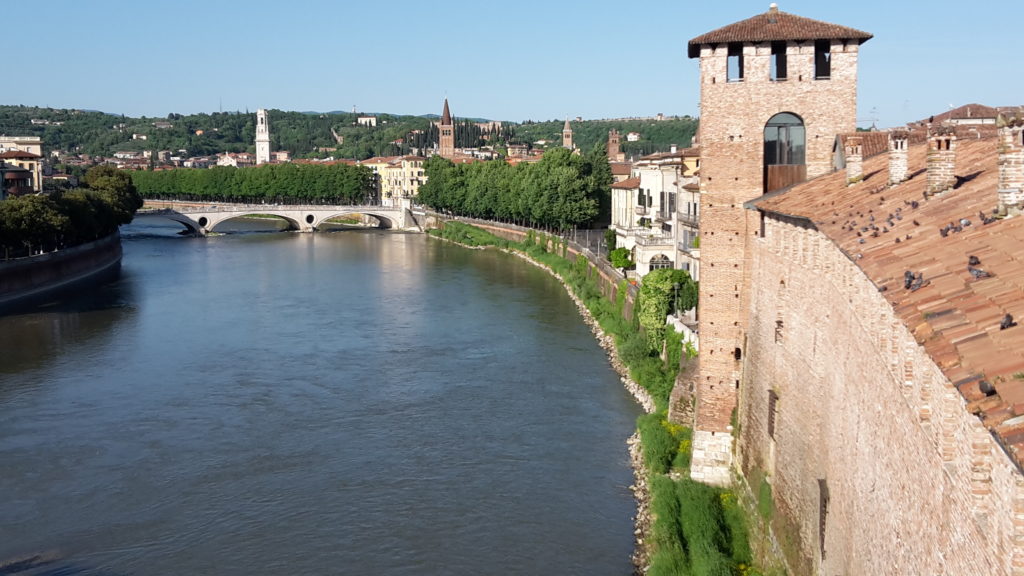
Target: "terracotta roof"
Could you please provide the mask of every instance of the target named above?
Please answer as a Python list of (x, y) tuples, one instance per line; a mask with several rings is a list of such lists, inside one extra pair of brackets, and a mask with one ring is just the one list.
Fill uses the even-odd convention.
[(871, 38), (871, 34), (851, 28), (802, 17), (780, 11), (775, 7), (766, 12), (707, 33), (690, 40), (688, 47), (688, 57), (693, 58), (700, 56), (701, 45), (737, 42), (746, 42), (751, 43), (788, 40), (797, 41), (823, 39), (856, 40), (861, 44)]
[(613, 183), (610, 188), (617, 189), (634, 189), (640, 187), (640, 178), (634, 177), (635, 178), (630, 178), (617, 183)]
[(995, 108), (978, 104), (967, 104), (941, 114), (933, 116), (927, 121), (937, 123), (945, 122), (949, 120), (956, 120), (961, 121), (973, 119), (996, 119), (999, 115), (999, 111)]
[[(848, 188), (841, 170), (751, 203), (764, 210), (808, 220), (849, 256), (884, 294), (898, 316), (966, 400), (969, 412), (978, 414), (985, 425), (997, 435), (1018, 465), (1024, 461), (1024, 417), (1024, 371), (1024, 325), (1001, 330), (1000, 323), (1007, 313), (1024, 324), (1024, 260), (1020, 256), (1020, 247), (1024, 242), (1024, 216), (983, 222), (990, 218), (997, 203), (998, 169), (997, 138), (958, 141), (956, 167), (959, 186), (943, 195), (924, 200), (926, 145), (912, 145), (907, 155), (911, 179), (894, 187), (888, 187), (888, 155), (879, 155), (864, 162), (864, 181)], [(926, 284), (915, 292), (904, 288), (904, 272), (921, 273)], [(978, 280), (967, 269), (970, 255), (981, 261), (974, 266), (992, 275)], [(982, 381), (990, 383), (995, 392), (988, 395), (982, 391)], [(961, 231), (948, 231), (944, 237), (940, 230), (950, 225), (961, 226)], [(863, 228), (878, 226), (878, 236)]]
[(837, 143), (839, 147), (837, 151), (845, 155), (845, 148), (847, 141), (850, 137), (857, 137), (861, 139), (862, 158), (866, 159), (888, 151), (888, 132), (882, 131), (868, 131), (866, 132), (858, 132), (846, 134), (842, 134), (837, 137)]
[(655, 153), (641, 157), (638, 161), (651, 161), (671, 159), (680, 159), (690, 157), (700, 157), (700, 149), (695, 147), (693, 148), (687, 148), (679, 149), (675, 152), (665, 152)]
[(0, 154), (0, 159), (37, 159), (42, 157), (40, 156), (26, 151), (16, 150), (8, 150)]
[(445, 98), (444, 103), (443, 111), (440, 122), (441, 125), (452, 125), (452, 118), (449, 109), (447, 98)]
[(611, 172), (614, 175), (630, 175), (632, 167), (631, 163), (625, 162), (610, 162)]

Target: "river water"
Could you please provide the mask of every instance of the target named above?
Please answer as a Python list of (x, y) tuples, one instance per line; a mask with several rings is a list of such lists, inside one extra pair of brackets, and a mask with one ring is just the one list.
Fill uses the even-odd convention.
[(124, 259), (120, 280), (74, 300), (0, 319), (0, 574), (357, 574), (361, 575), (630, 574), (633, 543), (631, 473), (625, 441), (639, 412), (560, 284), (546, 273), (506, 253), (468, 250), (414, 234), (361, 230), (309, 234), (252, 232), (264, 224), (240, 224), (235, 233), (205, 239), (177, 236), (178, 225), (142, 216), (123, 230)]

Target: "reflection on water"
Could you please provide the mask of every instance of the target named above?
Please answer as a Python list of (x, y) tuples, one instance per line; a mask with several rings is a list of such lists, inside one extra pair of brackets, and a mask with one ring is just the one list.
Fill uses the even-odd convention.
[[(122, 271), (118, 279), (110, 283), (82, 290), (78, 293), (44, 305), (29, 307), (0, 317), (0, 374), (13, 374), (32, 368), (37, 368), (43, 363), (58, 356), (64, 346), (74, 342), (81, 342), (109, 337), (115, 324), (130, 318), (134, 311), (132, 307), (134, 283), (131, 274)], [(3, 393), (4, 381), (0, 380), (0, 394)]]
[(318, 234), (237, 233), (205, 238), (179, 237), (177, 223), (142, 220), (123, 230), (124, 261), (120, 280), (81, 298), (0, 320), (0, 574), (279, 574), (627, 574), (632, 550), (632, 478), (624, 444), (638, 411), (557, 280), (509, 255), (458, 248), (420, 235), (359, 231)]

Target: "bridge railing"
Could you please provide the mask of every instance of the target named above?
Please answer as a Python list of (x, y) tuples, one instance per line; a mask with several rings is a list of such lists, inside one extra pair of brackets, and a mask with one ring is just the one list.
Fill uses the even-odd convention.
[(140, 210), (139, 213), (152, 214), (175, 212), (182, 214), (197, 213), (223, 213), (234, 212), (257, 213), (272, 211), (368, 211), (385, 212), (400, 211), (401, 207), (395, 207), (376, 205), (304, 205), (282, 204), (235, 204), (223, 203), (204, 205), (189, 202), (188, 205)]

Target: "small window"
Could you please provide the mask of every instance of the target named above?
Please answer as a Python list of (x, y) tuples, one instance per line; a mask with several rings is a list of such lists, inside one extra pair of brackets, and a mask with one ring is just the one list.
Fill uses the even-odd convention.
[(780, 319), (776, 320), (775, 333), (775, 343), (782, 343), (783, 339), (784, 322)]
[(777, 409), (778, 397), (777, 393), (773, 390), (768, 390), (768, 405), (767, 432), (769, 437), (774, 440), (775, 438), (775, 433)]
[(738, 43), (733, 43), (728, 46), (727, 78), (729, 82), (742, 81), (744, 77), (743, 54), (743, 45)]
[(828, 40), (817, 40), (815, 43), (815, 79), (828, 79), (831, 75), (831, 42)]
[(787, 65), (786, 42), (772, 42), (771, 47), (772, 54), (771, 61), (770, 78), (774, 81), (785, 80), (787, 77)]

